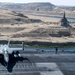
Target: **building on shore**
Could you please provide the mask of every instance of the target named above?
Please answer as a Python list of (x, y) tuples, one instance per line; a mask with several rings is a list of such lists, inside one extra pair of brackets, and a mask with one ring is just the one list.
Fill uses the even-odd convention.
[(70, 27), (69, 22), (66, 17), (65, 15), (65, 11), (63, 17), (60, 21), (60, 25), (66, 27)]

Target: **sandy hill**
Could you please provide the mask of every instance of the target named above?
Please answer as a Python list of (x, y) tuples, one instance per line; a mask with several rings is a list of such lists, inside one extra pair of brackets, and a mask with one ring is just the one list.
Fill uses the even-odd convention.
[[(39, 12), (40, 14), (44, 14), (45, 13), (49, 15), (50, 14), (50, 15), (58, 15), (61, 16), (61, 15), (65, 11), (67, 14), (68, 17), (73, 17), (74, 18), (75, 17), (75, 6), (72, 6), (72, 7), (71, 6), (57, 6), (52, 4), (48, 2), (38, 2), (38, 3), (0, 3), (0, 7), (1, 9), (8, 9), (13, 11), (17, 11), (25, 14), (25, 13), (36, 13), (37, 15)], [(50, 13), (48, 14), (48, 13)], [(37, 12), (37, 13), (36, 12)]]
[(30, 19), (26, 16), (24, 14), (13, 11), (6, 9), (7, 10), (3, 9), (0, 9), (0, 22), (1, 24), (6, 23), (4, 24), (10, 23), (14, 24), (17, 23), (15, 24), (20, 23), (30, 23), (41, 22), (41, 20), (35, 19)]
[(32, 10), (31, 11), (39, 9), (40, 10), (45, 10), (43, 11), (50, 10), (51, 10), (56, 6), (50, 3), (46, 3), (42, 2), (40, 3), (26, 3), (28, 4), (24, 3), (26, 4), (14, 3), (0, 3), (0, 8), (5, 9), (9, 9), (17, 11), (21, 11), (30, 10), (28, 11)]
[(52, 9), (56, 6), (50, 3), (46, 3), (40, 2), (42, 3), (30, 3), (26, 4), (26, 8), (25, 6), (26, 10), (32, 10), (43, 11), (47, 11), (54, 10)]
[(75, 6), (70, 7), (72, 6), (57, 6), (52, 4), (48, 2), (38, 2), (36, 3), (0, 3), (0, 8), (4, 9), (8, 9), (21, 12), (28, 10), (29, 11), (39, 10), (42, 11), (49, 11), (54, 10), (58, 7), (57, 11), (59, 9), (61, 12), (61, 9), (66, 10), (75, 11)]

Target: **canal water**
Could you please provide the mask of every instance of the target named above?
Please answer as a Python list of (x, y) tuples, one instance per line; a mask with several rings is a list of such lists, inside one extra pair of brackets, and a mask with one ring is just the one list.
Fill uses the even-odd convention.
[[(53, 18), (62, 19), (62, 17), (57, 16), (53, 16), (41, 15), (35, 15), (33, 16), (38, 16), (49, 17)], [(68, 18), (67, 17), (68, 21), (73, 22), (75, 22), (75, 18)]]
[[(30, 47), (26, 48), (25, 46), (24, 50), (28, 51), (26, 50), (35, 50), (33, 51), (38, 50), (51, 51), (55, 51), (55, 48), (34, 48)], [(75, 48), (58, 48), (59, 51), (64, 51), (62, 50), (67, 51), (75, 51)]]
[[(67, 18), (68, 21), (75, 22), (75, 18)], [(62, 19), (62, 17), (54, 16), (48, 16), (50, 17), (60, 19)]]

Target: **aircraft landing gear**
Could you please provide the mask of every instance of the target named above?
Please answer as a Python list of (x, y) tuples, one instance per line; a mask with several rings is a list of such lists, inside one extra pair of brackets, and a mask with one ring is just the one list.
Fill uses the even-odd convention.
[(19, 51), (17, 51), (13, 53), (14, 57), (21, 57), (21, 53), (20, 55)]

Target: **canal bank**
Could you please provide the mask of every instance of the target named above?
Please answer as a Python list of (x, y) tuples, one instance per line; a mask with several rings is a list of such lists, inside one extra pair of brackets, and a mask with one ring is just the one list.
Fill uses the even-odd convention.
[[(32, 48), (30, 47), (35, 48), (57, 48), (55, 47), (62, 48), (75, 48), (75, 42), (70, 42), (62, 43), (58, 43), (46, 42), (33, 41), (31, 42), (24, 41), (24, 46), (30, 48), (28, 47)], [(22, 42), (23, 41), (10, 41), (10, 45), (13, 46), (21, 46)], [(0, 40), (0, 44), (7, 44), (8, 42), (8, 40)]]

